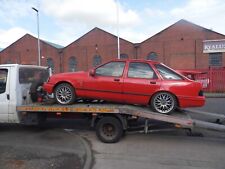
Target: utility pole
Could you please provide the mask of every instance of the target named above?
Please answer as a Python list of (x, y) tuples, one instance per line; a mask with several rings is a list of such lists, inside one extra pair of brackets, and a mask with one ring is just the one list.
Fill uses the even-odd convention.
[(119, 0), (117, 0), (116, 3), (116, 7), (117, 21), (116, 26), (117, 24), (117, 49), (118, 59), (120, 59), (120, 44), (119, 29)]
[(38, 9), (37, 9), (33, 7), (32, 8), (37, 14), (37, 27), (38, 41), (38, 64), (40, 67), (41, 63), (41, 58), (40, 45), (39, 31), (39, 13)]

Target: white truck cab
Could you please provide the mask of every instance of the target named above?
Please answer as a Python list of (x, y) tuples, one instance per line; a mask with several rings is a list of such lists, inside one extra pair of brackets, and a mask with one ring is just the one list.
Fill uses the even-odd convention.
[(32, 103), (30, 95), (30, 89), (32, 84), (35, 83), (42, 81), (43, 82), (47, 80), (49, 76), (49, 73), (48, 68), (39, 66), (31, 65), (8, 64), (3, 64), (1, 65), (0, 66), (0, 123), (18, 123), (20, 122), (20, 118), (16, 110), (16, 106), (24, 105)]

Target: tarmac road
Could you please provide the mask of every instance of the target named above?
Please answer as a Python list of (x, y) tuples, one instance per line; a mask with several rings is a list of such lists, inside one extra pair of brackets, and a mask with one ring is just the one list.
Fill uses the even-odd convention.
[[(72, 168), (77, 169), (83, 168), (89, 156), (89, 165), (92, 164), (92, 169), (181, 169), (225, 169), (225, 133), (212, 132), (201, 130), (197, 131), (203, 133), (204, 137), (195, 137), (187, 136), (183, 130), (158, 132), (146, 134), (134, 133), (127, 133), (121, 141), (115, 144), (105, 144), (100, 142), (97, 138), (94, 131), (90, 130), (90, 123), (86, 120), (59, 120), (55, 121), (49, 121), (45, 129), (40, 129), (29, 127), (24, 127), (16, 125), (0, 125), (0, 169), (68, 169)], [(219, 113), (225, 114), (224, 109), (225, 98), (209, 98), (205, 107), (199, 109)], [(82, 144), (82, 137), (89, 142), (89, 147)], [(87, 147), (89, 151), (92, 151), (94, 160), (92, 163), (92, 154), (87, 152)], [(63, 130), (67, 128), (72, 130)]]
[(167, 132), (144, 134), (127, 134), (119, 143), (113, 144), (105, 144), (100, 142), (96, 137), (93, 132), (83, 132), (80, 134), (87, 138), (91, 143), (95, 161), (92, 169), (162, 169), (224, 169), (225, 163), (225, 158), (224, 154), (225, 150), (225, 138), (215, 137), (193, 137), (187, 136), (180, 131), (178, 132)]
[[(93, 132), (87, 131), (80, 132), (81, 136), (89, 140), (94, 154), (94, 162), (93, 169), (164, 169), (225, 169), (225, 133), (215, 132), (203, 130), (196, 130), (194, 131), (203, 134), (203, 137), (199, 136), (187, 136), (183, 130), (176, 130), (174, 131), (168, 131), (145, 134), (135, 133), (128, 133), (119, 143), (113, 144), (106, 144), (102, 143), (98, 140)], [(225, 98), (207, 98), (206, 106), (197, 109), (214, 113), (218, 113), (225, 114)]]
[(83, 168), (86, 158), (86, 150), (83, 143), (78, 135), (72, 134), (67, 132), (62, 129), (52, 129), (54, 128), (46, 129), (41, 129), (30, 127), (24, 127), (17, 125), (0, 125), (0, 168), (3, 169), (79, 169)]
[(193, 108), (195, 109), (205, 111), (214, 113), (223, 114), (225, 115), (225, 98), (206, 98), (206, 101), (205, 106), (197, 108)]

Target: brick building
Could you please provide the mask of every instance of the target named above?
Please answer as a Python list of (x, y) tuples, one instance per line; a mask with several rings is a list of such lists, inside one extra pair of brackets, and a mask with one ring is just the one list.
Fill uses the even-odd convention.
[[(69, 71), (86, 70), (92, 67), (112, 59), (117, 58), (117, 38), (116, 36), (102, 30), (98, 28), (95, 28), (81, 37), (64, 48), (62, 54), (64, 71)], [(125, 57), (134, 58), (135, 53), (134, 44), (126, 40), (122, 39), (120, 39), (121, 50), (121, 55), (124, 59)]]
[[(138, 58), (146, 58), (144, 59), (150, 58), (158, 60), (176, 69), (207, 69), (211, 66), (216, 66), (225, 67), (225, 53), (220, 53), (220, 57), (217, 58), (218, 53), (203, 53), (203, 41), (208, 40), (225, 39), (225, 35), (218, 33), (194, 24), (184, 20), (181, 20), (165, 29), (141, 43), (138, 48)], [(211, 59), (214, 58), (214, 60)]]
[[(37, 55), (38, 51), (37, 46), (37, 38), (36, 38), (31, 35), (27, 34), (22, 37), (9, 46), (4, 49), (0, 52), (0, 64), (9, 63), (28, 64), (32, 64), (37, 65), (38, 63), (38, 59)], [(41, 40), (40, 39), (41, 57), (41, 65), (47, 65), (51, 66), (54, 70), (56, 72), (60, 72), (60, 59), (59, 54), (61, 50), (61, 46), (59, 46), (55, 44)]]
[[(225, 35), (210, 30), (184, 20), (181, 20), (161, 31), (155, 35), (140, 43), (136, 44), (120, 38), (120, 48), (121, 58), (138, 58), (158, 60), (176, 69), (207, 69), (211, 66), (221, 67), (225, 67), (225, 51), (213, 51), (203, 53), (204, 43), (205, 40), (210, 40), (209, 43), (214, 43), (214, 40), (225, 39)], [(71, 71), (86, 70), (92, 67), (109, 60), (117, 58), (117, 38), (116, 36), (98, 28), (95, 28), (90, 31), (64, 48), (60, 46), (41, 40), (41, 64), (45, 66), (47, 65), (53, 67), (55, 72), (64, 72)], [(0, 63), (10, 63), (33, 64), (37, 64), (37, 39), (29, 34), (27, 34), (0, 52)], [(224, 44), (220, 44), (221, 49)]]

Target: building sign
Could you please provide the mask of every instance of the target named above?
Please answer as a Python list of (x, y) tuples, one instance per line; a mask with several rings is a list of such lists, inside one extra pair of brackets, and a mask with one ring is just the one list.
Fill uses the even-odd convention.
[(223, 40), (207, 40), (203, 41), (203, 53), (212, 53), (221, 52), (225, 52), (225, 39), (221, 39)]

